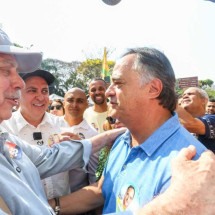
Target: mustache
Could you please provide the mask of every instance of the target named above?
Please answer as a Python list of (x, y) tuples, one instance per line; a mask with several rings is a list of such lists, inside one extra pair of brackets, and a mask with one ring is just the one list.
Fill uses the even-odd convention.
[(18, 90), (14, 92), (6, 92), (5, 95), (6, 98), (15, 99), (20, 99), (21, 95), (21, 90)]

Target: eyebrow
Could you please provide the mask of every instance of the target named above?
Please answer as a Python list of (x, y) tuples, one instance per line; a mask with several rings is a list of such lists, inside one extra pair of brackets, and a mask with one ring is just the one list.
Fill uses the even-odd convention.
[(2, 67), (6, 67), (10, 66), (14, 67), (18, 67), (18, 66), (17, 62), (13, 61), (9, 59), (0, 58), (0, 66)]
[[(28, 89), (32, 89), (37, 90), (38, 88), (33, 86), (30, 86), (25, 88), (27, 90)], [(46, 89), (50, 89), (47, 87), (43, 87), (42, 90)]]

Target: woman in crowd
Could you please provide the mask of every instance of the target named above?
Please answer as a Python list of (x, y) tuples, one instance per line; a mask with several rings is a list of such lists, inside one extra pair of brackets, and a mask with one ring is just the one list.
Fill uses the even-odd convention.
[(49, 110), (50, 113), (55, 115), (58, 116), (63, 116), (65, 112), (64, 108), (63, 103), (60, 99), (56, 99), (54, 100), (50, 103)]

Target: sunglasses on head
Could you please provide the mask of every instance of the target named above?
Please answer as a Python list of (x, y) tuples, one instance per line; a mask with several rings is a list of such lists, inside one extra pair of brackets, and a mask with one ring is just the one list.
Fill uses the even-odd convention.
[(60, 110), (62, 107), (62, 105), (58, 105), (54, 106), (50, 106), (49, 108), (50, 110), (54, 110), (56, 107), (56, 110)]
[(109, 116), (109, 117), (106, 118), (107, 121), (108, 119), (109, 124), (115, 124), (116, 120), (116, 119), (113, 118)]

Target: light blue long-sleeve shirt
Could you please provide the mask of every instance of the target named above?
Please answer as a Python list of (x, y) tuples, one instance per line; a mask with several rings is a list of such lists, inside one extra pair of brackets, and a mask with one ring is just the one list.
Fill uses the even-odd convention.
[[(48, 203), (41, 183), (41, 179), (55, 174), (64, 171), (79, 167), (84, 167), (88, 162), (91, 151), (91, 144), (89, 140), (75, 141), (66, 141), (59, 144), (55, 144), (52, 148), (33, 146), (10, 134), (0, 132), (0, 195), (7, 205), (13, 215), (29, 214), (34, 215), (49, 215), (54, 213)], [(1, 211), (0, 209), (0, 214), (5, 214)]]

